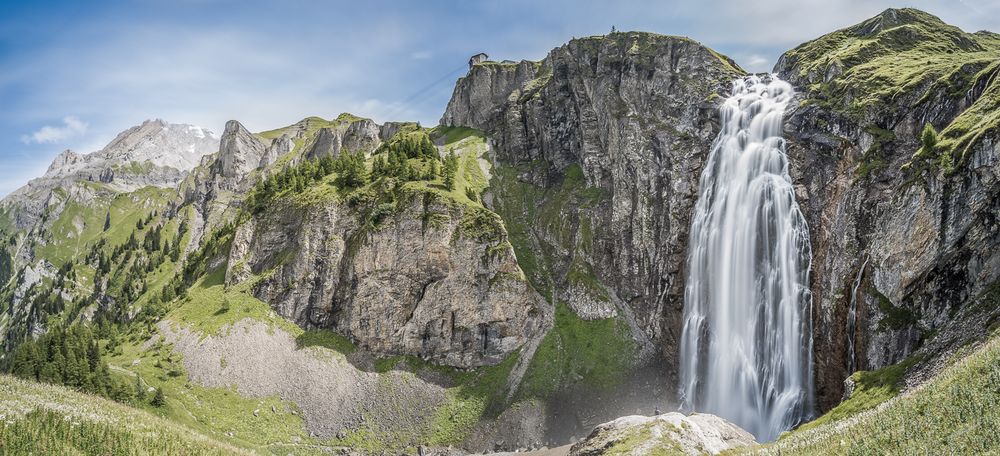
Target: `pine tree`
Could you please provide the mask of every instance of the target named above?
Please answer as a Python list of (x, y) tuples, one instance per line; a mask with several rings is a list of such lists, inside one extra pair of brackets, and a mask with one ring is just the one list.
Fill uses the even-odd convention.
[(163, 407), (165, 404), (165, 397), (162, 388), (157, 387), (155, 391), (154, 395), (151, 401), (151, 405), (158, 407)]
[(922, 150), (923, 153), (928, 155), (932, 153), (936, 147), (938, 142), (937, 133), (933, 126), (929, 123), (926, 123), (924, 128), (921, 134)]
[(364, 154), (360, 151), (355, 153), (344, 151), (338, 158), (336, 169), (339, 174), (336, 181), (338, 185), (343, 188), (357, 188), (365, 185), (367, 180), (367, 170), (365, 164)]
[(424, 134), (421, 139), (420, 147), (421, 149), (421, 155), (428, 158), (437, 158), (438, 156), (436, 147), (433, 144), (428, 135)]
[(445, 187), (449, 190), (453, 190), (455, 185), (455, 180), (458, 168), (458, 160), (453, 150), (452, 152), (451, 150), (445, 159), (442, 174)]
[(106, 214), (106, 219), (104, 224), (103, 231), (106, 231), (110, 229), (111, 224), (110, 211)]
[(87, 358), (89, 370), (93, 372), (98, 371), (98, 368), (101, 363), (100, 350), (99, 345), (97, 341), (93, 341), (88, 347)]

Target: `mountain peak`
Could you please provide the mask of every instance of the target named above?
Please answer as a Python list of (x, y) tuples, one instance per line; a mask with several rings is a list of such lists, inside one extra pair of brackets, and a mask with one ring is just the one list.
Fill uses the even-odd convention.
[(168, 122), (164, 121), (163, 119), (157, 118), (155, 119), (147, 119), (140, 124), (140, 126), (155, 125), (163, 127), (168, 125)]
[(70, 149), (66, 149), (55, 157), (45, 173), (46, 176), (51, 176), (70, 169), (75, 168), (77, 164), (81, 162), (81, 156)]
[(887, 28), (905, 24), (920, 23), (940, 25), (947, 25), (943, 20), (931, 14), (915, 8), (889, 8), (869, 20), (878, 20)]
[(255, 169), (258, 165), (266, 150), (266, 145), (250, 132), (239, 122), (235, 120), (230, 120), (226, 124), (219, 147), (220, 152), (218, 157), (219, 171), (224, 177), (243, 177)]
[(926, 12), (912, 8), (889, 8), (875, 16), (847, 29), (851, 35), (862, 37), (873, 37), (892, 29), (903, 26), (916, 26), (922, 28), (926, 31), (942, 30), (948, 33), (954, 33), (963, 34), (961, 30), (954, 26), (948, 24), (938, 17)]
[(98, 153), (105, 159), (126, 162), (151, 162), (155, 165), (173, 168), (184, 171), (189, 170), (198, 165), (201, 156), (218, 151), (219, 139), (210, 131), (194, 125), (169, 123), (161, 119), (152, 119), (125, 130)]

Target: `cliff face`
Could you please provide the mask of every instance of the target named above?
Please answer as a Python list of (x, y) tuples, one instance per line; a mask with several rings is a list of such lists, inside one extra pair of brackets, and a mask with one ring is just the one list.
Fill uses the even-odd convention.
[(307, 154), (307, 158), (320, 158), (326, 156), (338, 157), (342, 149), (353, 152), (360, 151), (369, 154), (381, 144), (380, 127), (368, 118), (363, 120), (321, 129), (318, 134), (312, 147)]
[[(966, 33), (922, 12), (893, 9), (855, 26), (826, 35), (785, 53), (774, 71), (797, 87), (797, 103), (785, 117), (791, 173), (812, 234), (816, 380), (821, 410), (838, 402), (849, 369), (875, 369), (895, 363), (917, 352), (930, 360), (984, 334), (995, 310), (974, 310), (1000, 274), (996, 218), (998, 133), (994, 112), (1000, 104), (997, 79), (1000, 38), (988, 32)], [(497, 167), (488, 200), (506, 222), (521, 265), (537, 288), (553, 301), (565, 302), (584, 318), (603, 318), (622, 310), (633, 312), (644, 335), (656, 342), (671, 369), (675, 369), (689, 224), (702, 165), (715, 135), (715, 101), (743, 71), (692, 41), (646, 34), (618, 33), (603, 37), (578, 39), (552, 51), (536, 68), (533, 79), (529, 63), (476, 65), (459, 82), (441, 123), (482, 128), (493, 137)], [(936, 144), (924, 147), (919, 136), (928, 122), (938, 132)], [(849, 329), (848, 314), (853, 305), (857, 310), (857, 322)]]
[[(436, 184), (407, 184), (394, 178), (379, 181), (363, 189), (345, 189), (328, 180), (273, 201), (263, 210), (247, 218), (240, 218), (228, 255), (226, 282), (230, 288), (248, 282), (255, 297), (270, 304), (278, 313), (305, 328), (333, 329), (377, 356), (411, 355), (449, 366), (468, 367), (497, 364), (550, 326), (551, 310), (531, 287), (516, 261), (501, 220), (467, 193), (480, 191), (471, 182), (489, 168), (480, 158), (487, 146), (475, 136), (439, 146), (457, 153), (467, 165), (458, 173), (464, 188), (443, 192)], [(253, 136), (234, 121), (227, 126), (219, 156), (193, 179), (188, 201), (197, 203), (205, 227), (194, 231), (206, 234), (229, 218), (218, 213), (233, 209), (257, 180), (251, 177), (279, 172), (263, 164), (250, 168), (284, 140), (291, 140), (294, 148), (282, 158), (287, 164), (339, 155), (342, 150), (370, 153), (404, 127), (411, 129), (416, 125), (390, 124), (381, 127), (370, 120), (344, 115), (333, 121), (310, 118), (286, 128)], [(226, 193), (219, 184), (231, 181), (241, 186), (229, 204), (219, 206)], [(268, 136), (274, 137), (270, 146), (263, 145)]]
[(376, 226), (367, 226), (365, 212), (333, 200), (301, 207), (283, 205), (281, 209), (266, 212), (238, 227), (229, 256), (226, 285), (231, 286), (254, 279), (253, 294), (304, 328), (330, 328), (348, 336), (361, 347), (380, 355), (413, 355), (447, 365), (469, 367), (498, 363), (523, 345), (531, 337), (539, 334), (547, 323), (544, 303), (525, 281), (501, 226), (488, 233), (479, 233), (471, 226), (478, 223), (500, 223), (486, 210), (453, 203), (429, 193), (404, 195), (393, 215)]
[(621, 312), (634, 318), (637, 339), (656, 340), (673, 376), (683, 307), (684, 268), (690, 216), (696, 199), (698, 177), (716, 132), (716, 100), (730, 89), (732, 79), (744, 73), (730, 61), (689, 39), (642, 33), (617, 33), (606, 36), (577, 39), (552, 51), (540, 64), (478, 64), (458, 84), (441, 123), (482, 129), (492, 136), (496, 169), (486, 200), (504, 218), (519, 260), (535, 287), (554, 302), (564, 302), (585, 319), (605, 318)]
[[(118, 274), (121, 283), (164, 287), (128, 255), (113, 254), (133, 233), (140, 244), (153, 226), (169, 226), (170, 244), (151, 243), (143, 257), (165, 258), (167, 245), (185, 248), (162, 274), (187, 279), (184, 258), (205, 246), (214, 230), (233, 222), (233, 232), (198, 274), (224, 267), (228, 292), (245, 290), (303, 328), (335, 330), (375, 356), (411, 355), (445, 365), (467, 368), (495, 365), (515, 354), (519, 357), (502, 380), (505, 405), (521, 399), (547, 399), (581, 385), (610, 389), (631, 364), (633, 352), (676, 376), (689, 229), (700, 174), (717, 132), (717, 105), (743, 71), (731, 61), (686, 38), (629, 32), (573, 40), (538, 62), (476, 64), (458, 83), (441, 122), (447, 127), (471, 127), (488, 133), (489, 145), (476, 133), (462, 128), (422, 129), (411, 123), (377, 123), (345, 114), (331, 121), (312, 117), (285, 128), (254, 134), (232, 120), (219, 141), (198, 128), (149, 122), (123, 133), (99, 155), (61, 154), (42, 178), (0, 202), (0, 233), (8, 245), (0, 249), (0, 298), (8, 301), (0, 333), (16, 328), (21, 338), (44, 330), (43, 297), (62, 295), (94, 307), (114, 304), (105, 277), (90, 285), (95, 270), (135, 271), (140, 280)], [(774, 70), (796, 87), (798, 98), (786, 116), (786, 139), (797, 196), (811, 228), (816, 375), (821, 410), (839, 401), (849, 368), (874, 370), (916, 354), (933, 360), (985, 334), (998, 317), (1000, 178), (1000, 37), (986, 32), (968, 34), (915, 10), (890, 10), (866, 22), (819, 38), (786, 53)], [(337, 183), (338, 171), (317, 171), (315, 159), (340, 156), (344, 150), (365, 152), (365, 172), (374, 170), (378, 154), (382, 175), (352, 190)], [(139, 301), (175, 308), (183, 298), (146, 288), (118, 295), (126, 323)], [(397, 133), (434, 138), (435, 145), (403, 157), (387, 153)], [(456, 188), (450, 190), (429, 164), (453, 150), (460, 161)], [(261, 179), (286, 174), (258, 209), (246, 200)], [(413, 169), (386, 175), (386, 157)], [(66, 265), (88, 279), (64, 281)], [(851, 307), (858, 309), (856, 325), (847, 323)], [(179, 150), (177, 156), (163, 162), (161, 152)], [(926, 123), (937, 132), (920, 141)]]
[[(785, 119), (793, 174), (799, 190), (799, 201), (809, 221), (813, 248), (813, 282), (817, 393), (824, 409), (839, 401), (849, 362), (848, 338), (854, 336), (856, 370), (877, 369), (900, 361), (925, 345), (924, 356), (936, 356), (987, 333), (985, 326), (995, 308), (970, 309), (1000, 275), (1000, 232), (996, 220), (1000, 182), (998, 129), (985, 113), (996, 109), (1000, 87), (996, 80), (1000, 41), (989, 33), (968, 34), (919, 10), (889, 10), (856, 26), (829, 34), (785, 53), (774, 70), (799, 88), (800, 105)], [(936, 146), (928, 148), (920, 142), (921, 131), (928, 122), (940, 132)], [(853, 301), (859, 312), (855, 331), (848, 331), (848, 311)]]

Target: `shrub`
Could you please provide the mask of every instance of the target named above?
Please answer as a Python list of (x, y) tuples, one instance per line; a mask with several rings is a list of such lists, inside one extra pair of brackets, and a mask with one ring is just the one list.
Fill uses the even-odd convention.
[(151, 401), (151, 405), (158, 407), (163, 407), (165, 404), (165, 397), (162, 388), (157, 387), (155, 391), (154, 395)]

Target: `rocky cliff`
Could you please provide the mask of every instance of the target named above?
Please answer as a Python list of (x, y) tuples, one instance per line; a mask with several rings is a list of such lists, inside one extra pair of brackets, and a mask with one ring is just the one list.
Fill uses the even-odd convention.
[(549, 312), (523, 276), (498, 218), (484, 209), (455, 203), (432, 192), (404, 192), (392, 213), (372, 226), (370, 208), (352, 208), (348, 203), (332, 199), (304, 205), (282, 204), (251, 219), (237, 228), (228, 259), (227, 286), (254, 279), (253, 295), (270, 304), (281, 315), (306, 328), (330, 328), (349, 337), (361, 347), (377, 355), (411, 355), (449, 366), (471, 367), (498, 363), (548, 327)]
[[(981, 320), (967, 325), (968, 307), (1000, 277), (1000, 234), (996, 221), (1000, 177), (997, 121), (993, 115), (1000, 99), (1000, 83), (996, 80), (1000, 47), (999, 36), (984, 32), (968, 34), (918, 10), (889, 10), (865, 22), (816, 39), (784, 54), (774, 70), (798, 88), (799, 105), (786, 119), (789, 153), (800, 202), (810, 224), (814, 257), (812, 290), (816, 307), (814, 316), (817, 387), (821, 407), (827, 407), (839, 401), (851, 356), (856, 370), (877, 369), (900, 361), (934, 338), (951, 349), (987, 333)], [(920, 136), (927, 123), (940, 132), (936, 144), (923, 145)], [(858, 323), (850, 329), (847, 314), (852, 305), (857, 307)], [(854, 353), (850, 353), (848, 339), (856, 340)], [(996, 311), (987, 307), (971, 313)]]
[(690, 216), (696, 199), (698, 177), (717, 130), (716, 101), (731, 88), (731, 80), (744, 72), (731, 61), (690, 39), (631, 32), (577, 39), (555, 49), (539, 64), (478, 64), (459, 82), (441, 123), (482, 129), (492, 136), (497, 167), (488, 195), (491, 206), (504, 218), (523, 268), (537, 288), (555, 302), (564, 302), (585, 319), (605, 318), (621, 313), (634, 315), (637, 340), (654, 340), (674, 376), (683, 300), (685, 258)]
[[(361, 370), (403, 370), (424, 360), (434, 364), (412, 369), (435, 383), (435, 405), (428, 419), (490, 430), (450, 434), (438, 442), (466, 441), (472, 450), (534, 442), (559, 425), (567, 438), (610, 418), (606, 414), (672, 402), (681, 327), (688, 234), (700, 174), (717, 132), (717, 105), (744, 71), (728, 59), (687, 38), (631, 32), (571, 40), (538, 62), (478, 63), (458, 82), (438, 129), (400, 122), (378, 123), (344, 113), (332, 121), (311, 117), (283, 128), (254, 134), (233, 120), (218, 140), (204, 130), (152, 121), (128, 130), (97, 154), (62, 153), (43, 177), (0, 202), (0, 332), (24, 338), (46, 330), (48, 317), (113, 320), (153, 344), (149, 331), (169, 331), (217, 386), (231, 383), (225, 358), (194, 359), (204, 347), (198, 324), (238, 327), (236, 317), (272, 321), (270, 309), (299, 326), (288, 331), (365, 352), (351, 357)], [(967, 33), (916, 10), (894, 10), (802, 45), (784, 54), (774, 71), (797, 87), (795, 105), (786, 115), (786, 139), (797, 197), (811, 228), (816, 377), (820, 411), (836, 404), (850, 370), (880, 368), (908, 358), (917, 359), (914, 380), (962, 344), (983, 337), (998, 318), (1000, 125), (1000, 36), (985, 32)], [(531, 415), (531, 438), (499, 436), (487, 408), (511, 420)], [(367, 407), (381, 407), (399, 392), (366, 403), (368, 389), (355, 391), (359, 408), (344, 423), (365, 422)], [(623, 387), (623, 373), (644, 362), (658, 371)], [(339, 156), (361, 161), (360, 182), (344, 183), (350, 160), (326, 167)], [(457, 162), (453, 186), (436, 170), (453, 151)], [(212, 341), (235, 353), (238, 347), (220, 331)], [(287, 352), (299, 351), (298, 341), (282, 335)], [(460, 368), (438, 382), (441, 365)], [(651, 426), (689, 422), (677, 417), (655, 421)], [(310, 422), (330, 437), (340, 429)], [(287, 383), (258, 390), (287, 392)]]
[[(785, 119), (792, 175), (812, 233), (816, 381), (821, 411), (838, 402), (849, 369), (875, 369), (896, 363), (927, 345), (921, 356), (933, 358), (983, 334), (991, 316), (970, 319), (971, 308), (997, 279), (997, 121), (991, 113), (998, 107), (998, 35), (986, 32), (966, 33), (919, 10), (889, 10), (865, 22), (821, 37), (784, 54), (774, 71), (797, 87), (797, 102)], [(701, 167), (715, 133), (715, 103), (742, 69), (691, 40), (639, 33), (617, 33), (606, 36), (578, 39), (556, 49), (537, 65), (484, 63), (473, 67), (459, 82), (441, 123), (479, 128), (491, 133), (498, 167), (487, 199), (507, 223), (521, 265), (539, 290), (587, 318), (608, 317), (620, 302), (634, 314), (641, 332), (656, 343), (668, 366), (675, 369), (689, 221)], [(926, 123), (939, 132), (933, 145), (925, 146), (919, 139)], [(858, 309), (855, 324), (847, 322), (850, 307)]]

